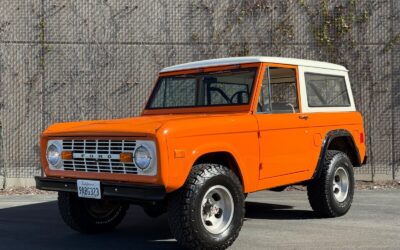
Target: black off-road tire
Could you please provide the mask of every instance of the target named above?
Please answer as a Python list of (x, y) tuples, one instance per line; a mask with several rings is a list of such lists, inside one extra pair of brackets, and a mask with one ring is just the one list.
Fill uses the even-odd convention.
[[(245, 213), (245, 207), (243, 189), (240, 181), (233, 171), (224, 166), (210, 163), (211, 164), (199, 164), (194, 166), (185, 184), (182, 188), (170, 195), (168, 206), (168, 216), (170, 226), (172, 233), (182, 247), (190, 249), (226, 249), (236, 240), (243, 224), (243, 220)], [(218, 234), (210, 233), (205, 227), (201, 218), (202, 208), (202, 201), (207, 191), (211, 188), (216, 186), (222, 186), (229, 190), (233, 200), (233, 215), (232, 220), (228, 227), (222, 232)]]
[(129, 205), (123, 202), (117, 201), (106, 201), (108, 205), (112, 207), (109, 212), (105, 213), (104, 216), (94, 216), (92, 211), (90, 213), (88, 206), (90, 207), (90, 202), (106, 202), (97, 200), (79, 198), (76, 193), (64, 192), (58, 192), (58, 205), (61, 216), (65, 223), (72, 229), (82, 233), (99, 233), (113, 230), (124, 218)]
[[(313, 210), (321, 217), (337, 217), (346, 214), (350, 208), (352, 203), (354, 192), (354, 175), (352, 163), (347, 155), (340, 151), (332, 150), (328, 150), (324, 162), (320, 177), (308, 184), (307, 189), (309, 202)], [(333, 186), (334, 174), (338, 168), (342, 168), (347, 172), (348, 178), (348, 191), (347, 196), (343, 201), (339, 202), (334, 195)]]

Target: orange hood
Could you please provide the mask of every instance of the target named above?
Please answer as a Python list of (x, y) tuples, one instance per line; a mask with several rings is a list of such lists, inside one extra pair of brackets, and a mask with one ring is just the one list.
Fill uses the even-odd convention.
[(75, 122), (57, 123), (50, 126), (43, 133), (44, 136), (79, 136), (86, 135), (84, 136), (97, 135), (116, 135), (114, 136), (126, 135), (139, 136), (155, 134), (162, 125), (168, 121), (179, 119), (186, 119), (193, 116), (183, 115), (161, 115), (159, 116), (142, 116), (129, 118), (110, 120), (99, 120)]

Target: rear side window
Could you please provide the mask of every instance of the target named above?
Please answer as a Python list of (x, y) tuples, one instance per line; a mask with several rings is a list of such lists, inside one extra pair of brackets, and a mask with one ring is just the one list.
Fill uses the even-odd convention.
[(350, 102), (344, 76), (322, 75), (323, 74), (306, 73), (305, 78), (307, 97), (309, 107), (345, 107), (350, 106)]

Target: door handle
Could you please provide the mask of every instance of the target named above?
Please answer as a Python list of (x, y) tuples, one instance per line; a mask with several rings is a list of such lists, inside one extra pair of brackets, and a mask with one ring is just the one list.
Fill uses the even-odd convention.
[(301, 119), (306, 120), (310, 117), (307, 115), (300, 115), (298, 118)]

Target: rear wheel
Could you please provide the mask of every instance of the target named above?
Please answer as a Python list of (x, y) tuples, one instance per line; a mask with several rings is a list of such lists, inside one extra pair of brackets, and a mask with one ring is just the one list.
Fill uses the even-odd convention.
[(83, 233), (93, 233), (109, 231), (113, 230), (122, 220), (125, 216), (126, 212), (128, 208), (128, 204), (120, 201), (87, 199), (79, 198), (76, 193), (63, 192), (59, 192), (58, 197), (58, 204), (60, 213), (65, 223), (73, 229)]
[(229, 169), (221, 165), (215, 164), (200, 164), (193, 167), (193, 169), (183, 188), (174, 193), (170, 197), (168, 211), (170, 227), (173, 234), (181, 246), (192, 249), (225, 249), (231, 245), (237, 238), (243, 224), (244, 210), (244, 196), (241, 184), (237, 176)]
[(334, 217), (341, 216), (347, 213), (351, 206), (354, 192), (354, 178), (353, 167), (351, 162), (346, 154), (340, 151), (332, 150), (328, 150), (325, 159), (323, 169), (322, 168), (320, 178), (311, 182), (307, 188), (309, 202), (314, 211), (323, 217)]

